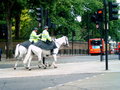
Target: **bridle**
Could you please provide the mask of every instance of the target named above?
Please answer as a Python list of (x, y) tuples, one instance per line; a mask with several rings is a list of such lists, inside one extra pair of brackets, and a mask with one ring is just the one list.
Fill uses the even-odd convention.
[(66, 36), (65, 37), (65, 46), (66, 46), (70, 45), (68, 44), (68, 40)]

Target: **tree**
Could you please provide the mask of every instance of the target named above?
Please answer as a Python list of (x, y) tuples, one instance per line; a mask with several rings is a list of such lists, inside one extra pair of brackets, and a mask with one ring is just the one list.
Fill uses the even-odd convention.
[[(13, 49), (12, 40), (12, 29), (11, 31), (12, 23), (12, 18), (13, 18), (15, 14), (14, 15), (15, 11), (15, 10), (14, 6), (17, 4), (18, 6), (20, 3), (25, 2), (25, 0), (4, 0), (2, 1), (3, 9), (3, 10), (5, 14), (7, 26), (8, 33), (7, 42), (6, 49), (7, 53), (6, 54), (6, 58), (11, 58), (12, 56)], [(19, 8), (18, 12), (20, 10)], [(17, 12), (17, 14), (18, 14), (18, 13)], [(19, 3), (19, 4), (18, 4), (18, 3)]]

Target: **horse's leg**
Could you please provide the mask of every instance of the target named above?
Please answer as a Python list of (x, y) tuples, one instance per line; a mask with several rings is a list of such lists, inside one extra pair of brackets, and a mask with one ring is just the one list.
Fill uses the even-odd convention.
[(53, 58), (54, 60), (51, 66), (54, 66), (52, 67), (57, 68), (56, 61), (57, 63), (57, 57), (55, 53), (53, 56)]
[(39, 53), (38, 51), (36, 55), (38, 56), (38, 66), (39, 68), (44, 67), (42, 68), (46, 69), (46, 67), (42, 60), (42, 56), (41, 53), (42, 55), (42, 50), (39, 50)]
[(19, 50), (19, 56), (17, 56), (17, 60), (14, 66), (14, 70), (15, 70), (17, 66), (19, 61), (23, 59), (24, 54), (25, 53)]
[(18, 58), (14, 66), (14, 69), (15, 71), (18, 64), (19, 61), (20, 63), (20, 60), (24, 58), (20, 57), (19, 56), (19, 60)]
[(41, 54), (39, 54), (38, 57), (38, 67), (40, 68), (44, 67), (42, 68), (46, 69), (45, 63), (44, 65), (42, 59)]
[(38, 67), (40, 68), (45, 67), (45, 66), (40, 58), (39, 60), (38, 58)]
[(33, 57), (32, 53), (28, 61), (28, 65), (27, 66), (29, 70), (31, 70), (30, 63), (31, 65), (31, 61)]
[(17, 60), (14, 66), (14, 70), (16, 70), (17, 65), (19, 61), (20, 60)]
[(19, 55), (19, 44), (17, 44), (16, 47), (15, 52), (15, 56), (14, 56), (16, 59)]
[(28, 51), (23, 61), (24, 66), (25, 65), (29, 59), (32, 53), (31, 51), (31, 47), (29, 47)]
[[(23, 59), (24, 60), (22, 60), (25, 68), (28, 69), (28, 60), (25, 62), (24, 63), (25, 55)], [(29, 56), (29, 58), (30, 58), (30, 57)]]
[[(35, 55), (37, 55), (38, 59), (38, 62), (42, 61), (41, 60), (41, 49), (40, 52), (38, 47), (33, 47), (36, 49), (32, 50)], [(41, 68), (39, 64), (38, 63), (38, 67)]]

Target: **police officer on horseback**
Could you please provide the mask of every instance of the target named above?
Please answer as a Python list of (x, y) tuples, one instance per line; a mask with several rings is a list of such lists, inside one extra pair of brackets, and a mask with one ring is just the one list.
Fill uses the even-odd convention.
[(35, 45), (42, 48), (42, 49), (51, 50), (55, 48), (56, 48), (56, 46), (54, 42), (53, 43), (52, 39), (49, 34), (48, 30), (48, 26), (45, 26), (43, 31), (41, 35), (41, 41), (38, 41), (38, 42), (33, 45)]
[(42, 34), (41, 41), (48, 43), (52, 41), (52, 40), (49, 34), (48, 30), (48, 26), (45, 26), (43, 31)]
[(37, 35), (38, 30), (39, 29), (35, 27), (30, 35), (30, 39), (29, 40), (32, 44), (37, 42), (40, 38), (38, 38), (42, 35), (41, 34)]

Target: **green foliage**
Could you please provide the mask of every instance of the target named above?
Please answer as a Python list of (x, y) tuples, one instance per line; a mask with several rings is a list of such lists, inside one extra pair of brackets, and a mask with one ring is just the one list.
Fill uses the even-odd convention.
[[(76, 32), (75, 33), (74, 39), (77, 40), (87, 41), (89, 35), (91, 39), (92, 38), (100, 37), (100, 30), (99, 32), (97, 28), (96, 30), (96, 26), (95, 24), (91, 22), (90, 18), (93, 13), (97, 11), (97, 9), (103, 8), (103, 0), (46, 0), (48, 1), (42, 0), (8, 0), (9, 2), (14, 3), (14, 8), (12, 8), (12, 18), (14, 19), (16, 14), (20, 14), (21, 15), (20, 24), (20, 38), (29, 38), (29, 34), (31, 33), (31, 29), (38, 26), (38, 22), (35, 19), (35, 12), (32, 14), (31, 14), (27, 11), (31, 8), (34, 9), (37, 7), (43, 7), (44, 9), (49, 11), (49, 18), (51, 18), (52, 22), (52, 23), (56, 24), (56, 29), (51, 28), (50, 31), (50, 33), (54, 33), (55, 36), (58, 37), (62, 35), (68, 35), (68, 36), (71, 41), (72, 37), (72, 32)], [(113, 37), (112, 38), (119, 40), (119, 27), (120, 29), (119, 21), (111, 21), (110, 24), (110, 28), (109, 35)], [(76, 19), (77, 16), (81, 16), (82, 17), (82, 21), (80, 22), (79, 23)], [(5, 23), (4, 19), (3, 21), (0, 21), (0, 23)], [(12, 27), (14, 30), (13, 32), (15, 32), (15, 28), (16, 27)], [(16, 25), (14, 24), (13, 24), (13, 26)], [(1, 6), (3, 6), (2, 3)], [(108, 0), (110, 1), (112, 0)], [(16, 22), (12, 22), (14, 23)], [(45, 15), (44, 16), (45, 18)]]
[(33, 19), (35, 18), (32, 18), (29, 14), (29, 10), (27, 9), (23, 9), (25, 10), (22, 10), (21, 18), (20, 21), (21, 19), (20, 32), (20, 38), (28, 38), (29, 40), (29, 36), (33, 28), (33, 27), (37, 27), (37, 22)]
[(110, 24), (109, 27), (110, 25), (109, 30), (109, 34), (112, 38), (112, 39), (116, 41), (120, 41), (120, 37), (119, 39), (120, 35), (120, 20), (116, 20), (118, 21), (112, 21), (108, 24)]

